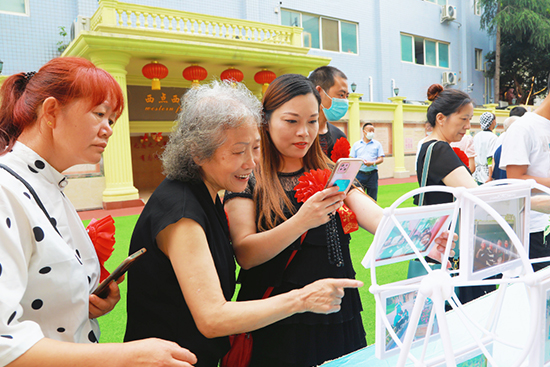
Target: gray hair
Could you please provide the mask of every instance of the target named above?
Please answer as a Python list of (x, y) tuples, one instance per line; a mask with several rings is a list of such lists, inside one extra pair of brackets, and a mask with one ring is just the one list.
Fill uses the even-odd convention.
[(505, 131), (510, 127), (512, 123), (519, 119), (519, 116), (511, 116), (506, 119), (505, 119), (503, 123), (504, 131)]
[(201, 179), (201, 168), (195, 161), (209, 160), (226, 140), (225, 131), (236, 128), (248, 123), (259, 125), (261, 120), (261, 103), (243, 84), (218, 81), (213, 82), (188, 90), (182, 98), (181, 109), (177, 119), (177, 125), (171, 134), (170, 139), (162, 156), (165, 175), (170, 179), (184, 181), (195, 181)]

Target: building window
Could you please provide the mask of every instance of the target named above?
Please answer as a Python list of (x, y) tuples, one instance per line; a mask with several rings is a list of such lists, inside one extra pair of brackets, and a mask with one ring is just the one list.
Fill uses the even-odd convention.
[(475, 49), (475, 70), (482, 71), (483, 71), (483, 54), (481, 49)]
[(402, 61), (409, 62), (421, 65), (425, 65), (444, 68), (449, 68), (449, 44), (447, 43), (416, 36), (401, 34), (401, 49)]
[(7, 13), (21, 15), (27, 15), (29, 6), (28, 0), (0, 0), (0, 13)]
[(474, 0), (474, 14), (480, 16), (482, 15), (482, 12), (480, 0)]
[(443, 6), (447, 5), (447, 0), (426, 0), (424, 1), (430, 2)]
[(321, 16), (281, 9), (281, 24), (287, 26), (295, 26), (303, 28), (303, 45), (306, 47), (331, 51), (358, 54), (357, 35), (358, 28), (356, 23), (348, 22), (331, 18), (326, 18)]

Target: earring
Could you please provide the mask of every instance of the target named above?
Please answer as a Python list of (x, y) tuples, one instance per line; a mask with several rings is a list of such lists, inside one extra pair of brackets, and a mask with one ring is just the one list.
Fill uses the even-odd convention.
[(53, 125), (51, 121), (47, 121), (47, 125), (50, 127), (54, 126)]

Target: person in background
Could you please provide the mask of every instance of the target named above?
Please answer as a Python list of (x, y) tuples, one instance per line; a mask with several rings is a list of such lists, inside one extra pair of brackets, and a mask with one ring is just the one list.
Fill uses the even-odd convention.
[[(533, 179), (540, 184), (550, 188), (550, 97), (547, 96), (539, 107), (533, 112), (527, 112), (512, 124), (507, 131), (502, 143), (502, 150), (499, 168), (505, 170), (508, 178), (525, 179)], [(548, 215), (534, 210), (536, 207), (532, 204), (530, 218), (530, 232), (529, 255), (531, 259), (550, 256), (550, 246), (548, 237), (543, 236), (545, 229), (548, 224)], [(548, 266), (550, 262), (532, 264), (534, 270), (536, 271)], [(544, 195), (535, 195), (532, 199), (536, 200)]]
[(417, 145), (417, 149), (415, 159), (415, 166), (416, 168), (418, 158), (418, 154), (420, 151), (422, 144), (428, 139), (431, 134), (433, 130), (431, 124), (427, 121), (424, 123), (425, 135), (422, 139), (420, 139)]
[(6, 167), (0, 173), (0, 365), (13, 367), (24, 366), (79, 366), (83, 367), (112, 366), (190, 366), (197, 361), (193, 354), (171, 342), (153, 339), (121, 344), (97, 344), (100, 335), (97, 318), (109, 312), (120, 299), (118, 284), (111, 282), (106, 300), (90, 293), (97, 287), (100, 275), (100, 265), (93, 245), (75, 209), (63, 192), (69, 180), (61, 173), (75, 164), (98, 164), (113, 132), (114, 124), (124, 109), (124, 96), (118, 83), (110, 74), (82, 58), (64, 57), (51, 59), (37, 72), (17, 73), (6, 78), (0, 90), (0, 163)]
[(496, 125), (496, 118), (494, 114), (489, 112), (484, 112), (480, 117), (480, 126), (482, 130), (477, 133), (474, 137), (474, 145), (476, 153), (476, 168), (473, 177), (479, 185), (483, 184), (489, 180), (489, 167), (490, 163), (489, 158), (490, 154), (494, 151), (494, 146), (498, 137), (492, 131)]
[[(247, 302), (231, 302), (235, 288), (235, 268), (234, 255), (227, 220), (218, 194), (220, 190), (243, 191), (247, 185), (260, 154), (260, 140), (258, 129), (260, 118), (260, 103), (244, 85), (218, 82), (190, 89), (183, 98), (177, 126), (162, 156), (166, 178), (153, 193), (140, 216), (131, 239), (130, 254), (145, 246), (147, 254), (129, 270), (127, 303), (128, 317), (125, 340), (134, 340), (154, 336), (174, 341), (192, 350), (199, 358), (196, 366), (215, 367), (230, 348), (229, 335), (246, 332), (264, 327), (289, 316), (306, 312), (328, 314), (337, 312), (344, 296), (344, 287), (358, 287), (363, 283), (350, 279), (334, 279), (312, 280), (285, 293), (281, 292), (264, 300)], [(331, 209), (322, 209), (325, 218)]]
[(365, 123), (363, 126), (363, 139), (354, 143), (350, 151), (350, 157), (363, 159), (363, 163), (356, 178), (361, 184), (369, 196), (376, 201), (377, 200), (378, 186), (378, 165), (382, 163), (385, 155), (382, 146), (378, 141), (374, 140), (375, 129), (372, 123)]
[(459, 142), (451, 142), (450, 145), (453, 148), (457, 148), (463, 151), (468, 159), (468, 167), (472, 174), (475, 170), (475, 160), (476, 154), (473, 137), (469, 134), (468, 130)]
[(524, 115), (527, 111), (526, 108), (525, 108), (521, 106), (517, 106), (513, 108), (512, 108), (509, 114), (510, 117), (515, 116), (520, 117)]
[(338, 139), (343, 137), (347, 139), (346, 135), (337, 127), (330, 123), (337, 121), (344, 117), (348, 110), (349, 106), (348, 98), (349, 90), (347, 78), (345, 74), (337, 68), (330, 66), (323, 66), (314, 70), (308, 77), (315, 87), (321, 96), (321, 112), (318, 118), (319, 126), (319, 139), (321, 147), (324, 153), (330, 158), (334, 145)]
[(499, 136), (495, 144), (495, 150), (488, 156), (492, 158), (492, 162), (489, 168), (489, 181), (494, 180), (503, 179), (507, 179), (506, 171), (499, 168), (502, 149), (502, 143), (508, 129), (519, 117), (517, 116), (511, 116), (506, 119), (503, 123), (504, 130)]
[[(473, 101), (465, 92), (455, 89), (445, 89), (441, 84), (432, 84), (427, 91), (428, 100), (432, 101), (427, 112), (427, 119), (433, 127), (433, 132), (428, 140), (423, 144), (418, 157), (417, 168), (417, 178), (420, 186), (424, 169), (424, 163), (429, 146), (433, 144), (432, 152), (428, 168), (426, 186), (439, 185), (454, 187), (474, 188), (478, 186), (467, 167), (451, 148), (450, 143), (460, 141), (470, 127), (470, 122), (474, 112)], [(458, 297), (463, 304), (496, 289), (494, 286), (470, 286), (468, 287), (460, 287)], [(420, 196), (415, 196), (415, 204), (429, 205), (454, 202), (454, 197), (452, 193), (434, 191), (425, 193), (423, 203), (418, 202)]]
[[(340, 193), (333, 187), (317, 192), (301, 203), (296, 195), (302, 192), (296, 188), (305, 172), (310, 170), (327, 169), (333, 165), (319, 145), (318, 126), (319, 106), (321, 99), (318, 91), (308, 79), (299, 74), (286, 74), (278, 77), (269, 86), (262, 100), (264, 120), (260, 128), (262, 157), (254, 173), (255, 180), (249, 180), (249, 185), (244, 192), (226, 192), (224, 204), (229, 220), (231, 237), (237, 260), (242, 269), (239, 276), (241, 284), (238, 300), (260, 300), (268, 287), (274, 287), (272, 294), (278, 294), (299, 288), (316, 280), (328, 277), (345, 279), (355, 277), (349, 247), (350, 235), (345, 233), (338, 208), (344, 203), (355, 213), (359, 226), (374, 234), (382, 217), (382, 209), (359, 188), (352, 188), (348, 194)], [(361, 302), (357, 288), (346, 289), (340, 312), (326, 315), (308, 313), (298, 314), (253, 332), (254, 347), (250, 366), (310, 367), (341, 356), (366, 346), (365, 333), (361, 317)], [(441, 258), (447, 235), (435, 240), (440, 244), (431, 256)]]

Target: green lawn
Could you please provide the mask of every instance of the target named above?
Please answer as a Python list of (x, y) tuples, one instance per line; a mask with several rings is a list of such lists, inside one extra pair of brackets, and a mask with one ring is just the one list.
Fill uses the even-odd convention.
[[(370, 271), (362, 267), (361, 262), (373, 239), (373, 235), (364, 230), (360, 229), (352, 233), (351, 250), (352, 259), (358, 278), (366, 284), (360, 291), (364, 310), (362, 315), (367, 337), (368, 344), (373, 344), (375, 340), (374, 328), (375, 324), (375, 315), (374, 298), (368, 289), (371, 284), (370, 279)], [(104, 343), (113, 342), (122, 342), (124, 334), (126, 319), (126, 283), (124, 282), (120, 285), (122, 299), (112, 312), (99, 319), (102, 332), (100, 341)], [(116, 243), (114, 252), (106, 264), (106, 268), (112, 271), (127, 255), (131, 234), (139, 216), (115, 217), (116, 235)], [(418, 187), (418, 183), (403, 183), (405, 184), (385, 185), (379, 187), (379, 205), (386, 207), (391, 205), (395, 200), (408, 191)], [(408, 262), (403, 262), (377, 268), (377, 277), (380, 283), (388, 283), (406, 278)], [(411, 198), (401, 206), (413, 206)], [(89, 221), (83, 221), (86, 226)]]

